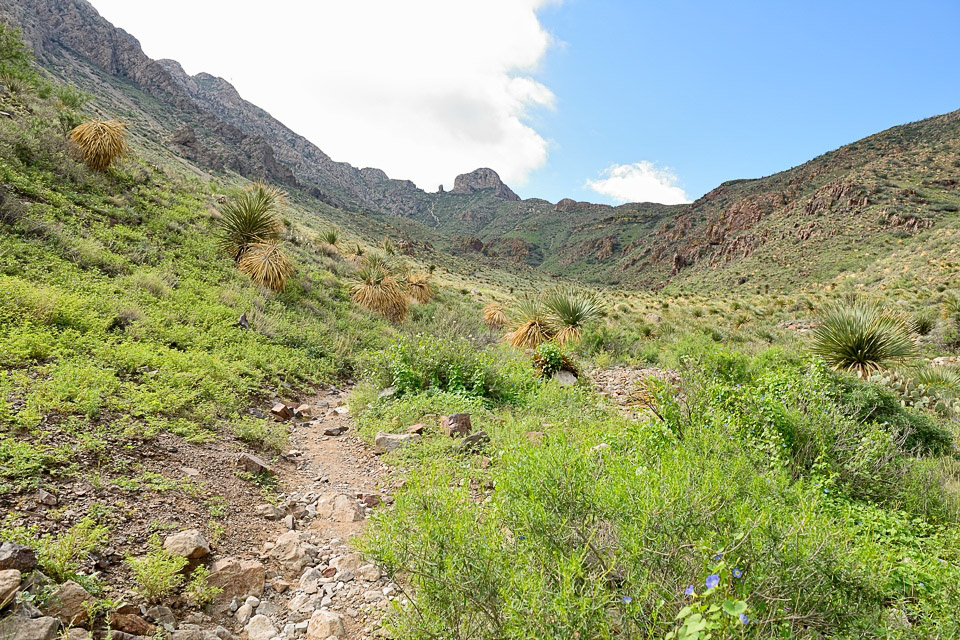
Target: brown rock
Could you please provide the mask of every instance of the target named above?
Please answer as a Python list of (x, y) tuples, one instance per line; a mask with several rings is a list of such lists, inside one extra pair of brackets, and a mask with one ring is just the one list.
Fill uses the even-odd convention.
[(66, 626), (74, 626), (85, 627), (89, 622), (89, 609), (96, 604), (96, 599), (84, 590), (80, 585), (73, 581), (66, 581), (53, 594), (47, 604), (43, 609), (44, 614), (57, 618)]
[(216, 561), (211, 568), (208, 584), (223, 590), (218, 597), (219, 600), (229, 600), (235, 597), (260, 596), (263, 592), (265, 581), (265, 572), (263, 564), (257, 561), (243, 560), (232, 557), (228, 557)]
[(21, 545), (15, 544), (8, 542), (4, 542), (0, 547), (0, 570), (16, 569), (23, 573), (27, 573), (34, 570), (37, 565), (37, 561), (35, 553), (31, 548)]
[(349, 427), (343, 426), (327, 427), (323, 433), (327, 436), (337, 436), (341, 435), (347, 431)]
[(145, 620), (139, 615), (131, 613), (123, 613), (113, 612), (108, 617), (111, 628), (137, 636), (153, 636), (156, 631), (156, 627)]
[(272, 474), (272, 470), (266, 462), (257, 456), (245, 453), (241, 453), (237, 460), (236, 465), (246, 471), (254, 475), (267, 474)]
[(312, 417), (312, 409), (311, 405), (307, 404), (299, 404), (294, 410), (294, 414), (296, 418), (308, 417)]
[(442, 417), (441, 422), (441, 426), (447, 436), (454, 437), (461, 437), (471, 434), (472, 428), (470, 414), (461, 413)]
[(545, 435), (545, 433), (541, 431), (531, 431), (526, 433), (526, 437), (529, 442), (534, 445), (539, 445)]
[(365, 494), (361, 497), (361, 501), (366, 507), (373, 508), (381, 504), (381, 499), (378, 495), (372, 494)]
[(294, 417), (294, 412), (286, 403), (278, 403), (271, 408), (271, 414), (279, 419), (284, 420)]
[(428, 426), (422, 423), (418, 423), (407, 428), (407, 433), (411, 434), (422, 435), (427, 427)]

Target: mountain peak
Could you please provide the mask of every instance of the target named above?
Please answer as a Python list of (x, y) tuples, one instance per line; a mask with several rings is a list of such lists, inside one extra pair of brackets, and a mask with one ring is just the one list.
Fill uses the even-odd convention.
[(503, 182), (495, 171), (489, 168), (479, 168), (469, 173), (456, 176), (454, 187), (451, 193), (458, 194), (470, 194), (480, 190), (493, 189), (496, 197), (506, 200), (519, 201), (520, 197), (516, 194)]

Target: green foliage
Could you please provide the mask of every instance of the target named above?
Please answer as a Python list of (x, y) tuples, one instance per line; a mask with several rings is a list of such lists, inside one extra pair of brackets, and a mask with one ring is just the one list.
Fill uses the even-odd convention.
[(0, 529), (0, 539), (8, 540), (31, 547), (36, 551), (39, 569), (58, 583), (70, 580), (77, 580), (80, 576), (78, 572), (84, 565), (89, 555), (104, 544), (108, 538), (109, 530), (106, 526), (100, 525), (92, 518), (86, 517), (64, 532), (56, 536), (49, 534), (39, 536), (37, 530), (20, 527)]
[(602, 311), (602, 306), (598, 295), (590, 290), (560, 287), (548, 292), (543, 299), (543, 303), (553, 317), (556, 332), (554, 339), (560, 344), (579, 340), (585, 327), (589, 324), (599, 319)]
[(21, 37), (20, 30), (7, 24), (0, 22), (0, 73), (11, 74), (22, 73), (27, 70), (32, 57)]
[(876, 304), (857, 300), (832, 306), (820, 316), (820, 324), (814, 331), (813, 353), (822, 357), (834, 368), (856, 372), (862, 376), (915, 356), (917, 352), (916, 346), (904, 322), (898, 318), (880, 309)]
[(155, 534), (150, 541), (150, 551), (143, 557), (127, 557), (127, 564), (130, 569), (139, 594), (150, 602), (156, 602), (171, 594), (183, 585), (184, 577), (180, 572), (187, 566), (188, 560), (170, 553), (163, 548), (159, 536)]
[(221, 588), (214, 586), (208, 584), (210, 573), (209, 569), (201, 565), (195, 568), (190, 575), (190, 578), (184, 590), (184, 594), (188, 600), (198, 608), (202, 608), (213, 601), (223, 591)]
[(739, 599), (740, 593), (747, 591), (743, 586), (744, 570), (737, 568), (728, 568), (720, 555), (714, 557), (715, 564), (708, 568), (709, 573), (702, 587), (690, 585), (685, 592), (685, 603), (676, 616), (677, 627), (664, 636), (664, 640), (698, 640), (710, 638), (738, 638), (744, 635), (746, 626), (750, 623), (748, 603)]
[(566, 370), (576, 373), (577, 369), (571, 360), (564, 352), (561, 346), (555, 343), (548, 342), (542, 344), (535, 349), (533, 358), (533, 362), (539, 376), (545, 378), (549, 378), (561, 370)]

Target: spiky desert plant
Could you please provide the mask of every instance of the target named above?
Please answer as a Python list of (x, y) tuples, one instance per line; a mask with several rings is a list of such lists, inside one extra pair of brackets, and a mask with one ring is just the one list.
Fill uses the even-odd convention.
[(351, 288), (352, 300), (364, 308), (379, 314), (393, 321), (401, 321), (406, 315), (408, 307), (407, 298), (403, 289), (384, 267), (377, 265), (364, 265), (355, 272)]
[(835, 369), (854, 372), (864, 378), (873, 371), (885, 369), (893, 362), (901, 362), (916, 355), (917, 349), (909, 328), (902, 319), (883, 310), (874, 303), (858, 300), (835, 304), (827, 309), (820, 315), (820, 325), (814, 330), (812, 352), (822, 357)]
[(372, 252), (364, 255), (361, 261), (364, 266), (372, 268), (380, 268), (389, 273), (390, 269), (387, 259), (383, 254)]
[(387, 255), (395, 255), (396, 251), (396, 246), (389, 237), (387, 237), (382, 240), (380, 247)]
[(598, 296), (594, 293), (589, 291), (570, 288), (557, 288), (547, 293), (544, 298), (544, 305), (547, 309), (557, 329), (554, 339), (560, 344), (578, 340), (581, 336), (583, 328), (600, 317), (602, 310), (602, 305)]
[(361, 245), (356, 244), (354, 248), (348, 256), (349, 259), (355, 262), (359, 263), (364, 257), (365, 251)]
[(261, 183), (257, 183), (230, 198), (219, 208), (222, 216), (218, 222), (221, 234), (219, 244), (238, 264), (248, 247), (255, 244), (274, 244), (278, 241), (282, 225), (275, 212), (277, 208), (283, 200), (283, 193), (275, 188)]
[(98, 171), (105, 171), (116, 161), (125, 155), (128, 150), (126, 139), (126, 125), (116, 120), (92, 120), (81, 124), (69, 131), (69, 137), (76, 146), (83, 162), (92, 169)]
[(238, 264), (240, 271), (249, 276), (258, 284), (274, 291), (281, 291), (285, 286), (287, 279), (293, 272), (293, 267), (290, 261), (276, 243), (256, 243), (250, 245), (243, 254)]
[(535, 348), (544, 342), (551, 340), (556, 332), (550, 312), (541, 300), (527, 297), (521, 300), (516, 306), (516, 317), (512, 329), (510, 340), (511, 345), (518, 348)]
[(322, 241), (326, 244), (336, 247), (339, 241), (339, 233), (334, 229), (329, 229), (323, 232), (322, 232), (320, 237)]
[(421, 272), (419, 273), (411, 273), (406, 278), (407, 289), (410, 297), (420, 304), (428, 302), (433, 296), (432, 286), (430, 280), (430, 274)]
[(943, 391), (954, 397), (960, 397), (960, 369), (942, 365), (926, 365), (918, 369), (915, 376), (916, 380), (927, 387)]
[(507, 315), (502, 306), (496, 303), (490, 303), (483, 308), (482, 312), (484, 324), (491, 329), (497, 330), (501, 329), (507, 325), (509, 321)]

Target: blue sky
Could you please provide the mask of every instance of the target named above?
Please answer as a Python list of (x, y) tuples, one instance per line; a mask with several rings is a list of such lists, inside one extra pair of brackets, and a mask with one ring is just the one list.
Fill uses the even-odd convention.
[(538, 111), (535, 128), (551, 143), (547, 165), (531, 173), (529, 182), (516, 190), (523, 196), (599, 200), (597, 193), (583, 187), (584, 180), (608, 165), (647, 161), (671, 168), (690, 199), (700, 196), (725, 180), (764, 176), (802, 163), (822, 153), (894, 125), (960, 109), (960, 1), (925, 2), (637, 2), (626, 0), (568, 0), (539, 10), (540, 23), (562, 43), (549, 50), (536, 77), (556, 95), (555, 109)]
[(483, 166), (494, 168), (519, 195), (556, 201), (564, 197), (610, 203), (633, 200), (676, 202), (692, 200), (726, 180), (764, 176), (800, 164), (822, 153), (894, 125), (960, 109), (960, 0), (851, 2), (552, 0), (367, 0), (333, 1), (273, 0), (266, 12), (259, 0), (165, 0), (163, 12), (152, 4), (123, 0), (91, 0), (107, 19), (138, 37), (150, 57), (178, 59), (190, 74), (204, 71), (229, 79), (242, 95), (318, 145), (334, 159), (384, 169), (391, 177), (409, 179), (428, 191), (451, 186), (455, 175)]

